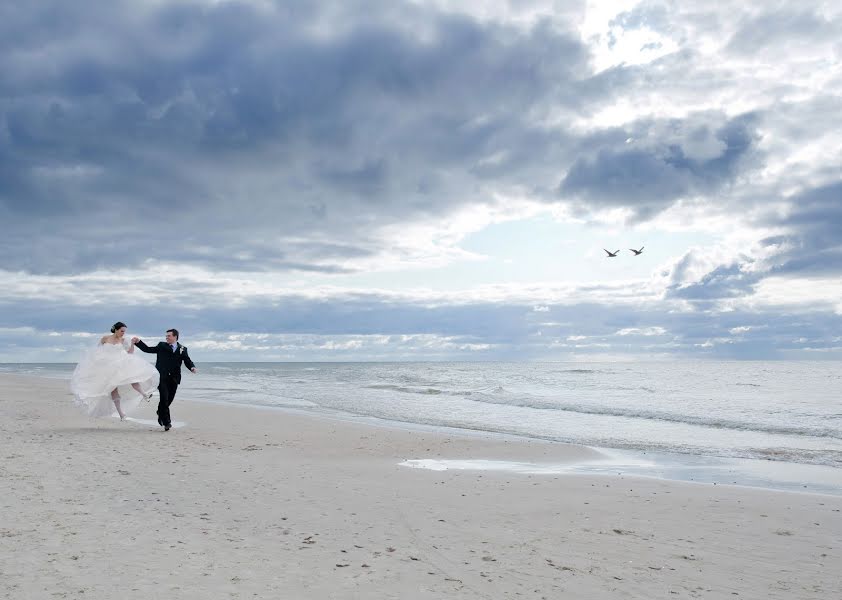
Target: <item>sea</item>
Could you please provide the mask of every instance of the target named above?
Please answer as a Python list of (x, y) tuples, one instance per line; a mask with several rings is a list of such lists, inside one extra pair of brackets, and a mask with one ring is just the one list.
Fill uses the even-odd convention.
[[(531, 438), (585, 445), (604, 451), (604, 463), (575, 466), (576, 471), (628, 474), (842, 495), (842, 363), (827, 361), (681, 361), (655, 362), (535, 362), (253, 363), (235, 362), (204, 363), (198, 376), (186, 376), (178, 392), (179, 399), (266, 407), (415, 429), (458, 429), (466, 433)], [(538, 473), (571, 472), (571, 465), (496, 463), (478, 455), (475, 462), (436, 460), (420, 455), (407, 462), (407, 466), (430, 468), (496, 468)], [(74, 364), (0, 364), (0, 371), (69, 379)]]

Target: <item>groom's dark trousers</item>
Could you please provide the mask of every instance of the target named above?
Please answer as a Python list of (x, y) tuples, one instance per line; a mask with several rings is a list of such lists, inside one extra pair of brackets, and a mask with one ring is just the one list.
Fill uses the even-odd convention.
[(171, 421), (170, 410), (169, 408), (173, 401), (178, 387), (178, 384), (173, 377), (169, 376), (161, 375), (158, 388), (159, 396), (159, 402), (157, 412), (160, 423), (165, 426), (171, 426)]
[(154, 347), (148, 346), (140, 339), (135, 346), (144, 352), (156, 354), (156, 367), (160, 376), (158, 389), (159, 393), (158, 417), (161, 424), (167, 427), (171, 426), (170, 408), (181, 380), (181, 367), (182, 363), (189, 369), (193, 369), (195, 365), (188, 355), (187, 347), (177, 343), (175, 349), (164, 341), (160, 342)]

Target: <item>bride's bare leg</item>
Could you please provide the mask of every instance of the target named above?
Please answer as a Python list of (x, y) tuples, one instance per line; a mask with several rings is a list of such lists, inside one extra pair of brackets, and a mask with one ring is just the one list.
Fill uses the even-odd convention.
[(116, 387), (111, 393), (112, 402), (113, 401), (121, 420), (125, 420), (125, 414), (122, 412), (120, 404), (120, 398), (119, 393)]
[(149, 394), (145, 394), (142, 390), (139, 383), (135, 382), (130, 385), (140, 394), (142, 398), (147, 400), (151, 397), (151, 393)]

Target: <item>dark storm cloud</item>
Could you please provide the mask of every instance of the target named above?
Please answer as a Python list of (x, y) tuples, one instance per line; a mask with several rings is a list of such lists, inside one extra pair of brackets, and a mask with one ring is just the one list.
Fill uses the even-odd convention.
[[(438, 213), (444, 215), (474, 198), (464, 191), (475, 186), (468, 171), (485, 155), (513, 147), (509, 161), (523, 164), (552, 141), (528, 122), (526, 113), (550, 101), (575, 104), (582, 100), (557, 93), (583, 71), (586, 53), (575, 37), (540, 25), (527, 32), (418, 9), (410, 15), (431, 33), (426, 42), (397, 26), (383, 3), (372, 2), (356, 16), (326, 3), (319, 10), (296, 5), (267, 10), (244, 3), (150, 5), (115, 2), (86, 4), (46, 3), (5, 9), (0, 32), (6, 51), (0, 59), (0, 158), (0, 209), (12, 232), (0, 248), (5, 267), (36, 272), (82, 271), (103, 266), (132, 266), (147, 258), (201, 261), (189, 251), (200, 235), (206, 239), (204, 258), (249, 268), (269, 263), (279, 270), (312, 261), (314, 269), (328, 269), (343, 258), (371, 252), (365, 245), (373, 228)], [(290, 248), (267, 250), (258, 243), (247, 253), (233, 246), (267, 238), (277, 244), (287, 236), (306, 237), (314, 232), (340, 241), (317, 256), (290, 256)], [(24, 252), (25, 241), (40, 232), (33, 226), (45, 218), (54, 219), (59, 235), (40, 240), (44, 252)], [(341, 25), (330, 22), (329, 8), (340, 11)], [(108, 247), (115, 237), (121, 240), (120, 251)], [(521, 149), (520, 140), (539, 145)]]
[(684, 285), (673, 285), (668, 288), (668, 297), (690, 300), (699, 302), (720, 300), (731, 298), (745, 297), (753, 291), (754, 285), (762, 279), (762, 273), (747, 273), (739, 262), (734, 264), (718, 266), (703, 276), (699, 281)]
[[(580, 198), (589, 206), (628, 207), (634, 209), (637, 219), (646, 220), (672, 204), (676, 199), (690, 195), (714, 193), (733, 180), (740, 171), (740, 164), (750, 151), (755, 137), (753, 115), (745, 115), (728, 121), (714, 129), (704, 122), (688, 131), (679, 139), (671, 140), (666, 136), (657, 143), (628, 148), (610, 142), (596, 151), (594, 156), (581, 158), (574, 163), (559, 187), (559, 193)], [(694, 157), (681, 143), (689, 145), (699, 142), (720, 145), (713, 156)], [(646, 125), (651, 127), (656, 124), (641, 124), (627, 128), (628, 135), (638, 131), (646, 132)], [(668, 130), (678, 128), (683, 124), (676, 122), (662, 124)]]
[[(586, 114), (610, 102), (627, 87), (642, 87), (650, 76), (641, 67), (617, 68), (592, 76), (587, 53), (577, 34), (542, 21), (527, 30), (412, 5), (374, 0), (354, 3), (284, 3), (268, 8), (243, 2), (150, 4), (46, 2), (5, 7), (0, 31), (0, 211), (10, 233), (0, 243), (3, 267), (39, 273), (60, 273), (135, 266), (150, 258), (192, 262), (224, 269), (347, 271), (349, 258), (377, 255), (388, 247), (377, 238), (380, 227), (445, 218), (464, 205), (493, 202), (485, 186), (526, 190), (548, 202), (577, 201), (583, 211), (608, 205), (631, 207), (639, 220), (654, 215), (682, 195), (714, 192), (731, 180), (750, 151), (754, 134), (750, 116), (726, 120), (720, 115), (691, 117), (687, 123), (648, 121), (581, 134), (543, 124), (548, 114)], [(699, 131), (725, 145), (716, 156), (701, 159), (688, 155), (685, 147)], [(648, 139), (630, 148), (624, 140), (640, 134)], [(557, 195), (558, 173), (569, 169)], [(52, 223), (50, 235), (44, 235), (44, 219)]]
[(693, 278), (688, 273), (704, 259), (697, 250), (688, 251), (664, 273), (666, 298), (690, 301), (698, 308), (715, 309), (722, 300), (750, 297), (764, 279), (773, 276), (810, 278), (832, 278), (842, 276), (842, 183), (834, 183), (807, 190), (788, 199), (789, 209), (782, 215), (779, 210), (760, 218), (752, 224), (763, 227), (778, 229), (784, 232), (761, 239), (758, 243), (763, 258), (755, 258), (746, 253), (725, 264), (714, 266), (702, 276)]
[(781, 248), (770, 271), (774, 274), (828, 275), (842, 275), (842, 181), (806, 191), (791, 199), (791, 211), (785, 216), (768, 218), (763, 224), (777, 226), (785, 229), (787, 233), (764, 240), (766, 245)]

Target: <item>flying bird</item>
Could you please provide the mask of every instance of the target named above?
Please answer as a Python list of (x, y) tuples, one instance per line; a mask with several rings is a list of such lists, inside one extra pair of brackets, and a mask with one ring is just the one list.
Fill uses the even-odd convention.
[(608, 256), (606, 257), (610, 258), (613, 257), (617, 257), (618, 254), (620, 250), (618, 250), (614, 252), (613, 253), (605, 249), (604, 250)]
[(633, 252), (635, 256), (642, 254), (644, 247), (642, 247), (638, 250), (632, 249), (628, 249)]

